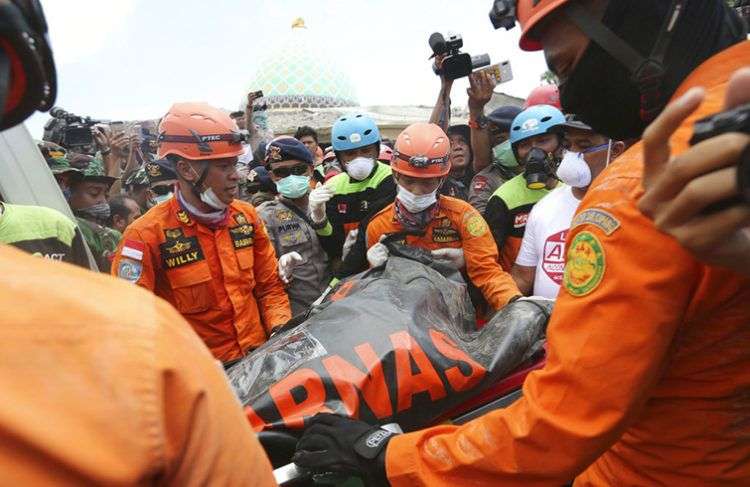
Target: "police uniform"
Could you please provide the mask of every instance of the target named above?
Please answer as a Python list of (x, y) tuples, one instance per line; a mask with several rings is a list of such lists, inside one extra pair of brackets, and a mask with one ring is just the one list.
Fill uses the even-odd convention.
[(268, 234), (278, 257), (291, 252), (297, 252), (303, 259), (294, 269), (291, 281), (286, 289), (290, 302), (293, 315), (297, 315), (306, 311), (309, 307), (322, 293), (326, 288), (331, 277), (331, 273), (328, 258), (320, 243), (316, 232), (312, 227), (308, 217), (290, 203), (286, 203), (280, 198), (264, 203), (257, 208), (259, 215), (265, 223)]
[(274, 328), (285, 323), (291, 318), (288, 299), (277, 273), (277, 260), (263, 223), (252, 206), (240, 200), (234, 200), (228, 207), (225, 220), (214, 229), (195, 221), (174, 197), (156, 206), (127, 227), (112, 268), (113, 274), (151, 290), (171, 303), (189, 322), (217, 359), (225, 362), (238, 359), (265, 342)]
[(494, 193), (505, 183), (518, 174), (509, 169), (494, 162), (475, 175), (470, 184), (468, 202), (481, 213), (485, 213), (489, 200)]

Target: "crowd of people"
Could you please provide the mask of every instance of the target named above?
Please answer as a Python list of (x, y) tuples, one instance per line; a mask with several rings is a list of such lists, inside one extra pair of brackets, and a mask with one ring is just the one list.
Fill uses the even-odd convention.
[[(575, 478), (580, 485), (637, 484), (744, 485), (750, 480), (747, 441), (750, 297), (750, 211), (737, 190), (737, 161), (748, 156), (748, 134), (728, 133), (689, 147), (694, 120), (750, 102), (750, 55), (746, 24), (722, 1), (622, 2), (599, 0), (519, 0), (517, 10), (523, 50), (544, 49), (550, 68), (563, 82), (532, 88), (523, 105), (486, 109), (496, 84), (485, 71), (469, 75), (467, 124), (451, 124), (451, 80), (443, 76), (431, 119), (407, 126), (393, 142), (383, 138), (376, 122), (365, 113), (349, 112), (332, 124), (329, 145), (312, 127), (300, 126), (294, 134), (275, 136), (260, 92), (249, 92), (244, 109), (233, 113), (204, 103), (176, 102), (158, 121), (92, 124), (90, 143), (69, 143), (65, 124), (55, 117), (37, 146), (76, 220), (47, 208), (0, 202), (0, 241), (28, 253), (113, 275), (104, 277), (0, 249), (5, 273), (0, 300), (8, 313), (0, 375), (13, 397), (0, 415), (3, 457), (0, 477), (19, 482), (136, 483), (148, 478), (180, 485), (239, 483), (273, 484), (268, 464), (214, 361), (228, 368), (253, 352), (345, 278), (389, 261), (388, 240), (420, 248), (463, 274), (479, 317), (485, 319), (517, 300), (558, 300), (549, 328), (547, 365), (527, 378), (522, 400), (463, 426), (445, 425), (400, 436), (354, 419), (322, 414), (312, 417), (297, 447), (294, 462), (313, 471), (358, 474), (374, 485), (528, 484), (561, 485)], [(2, 43), (3, 58), (33, 59), (47, 70), (32, 80), (48, 80), (36, 106), (49, 108), (54, 98), (51, 52), (21, 50), (23, 43)], [(30, 389), (58, 372), (47, 391), (65, 404), (57, 420)], [(49, 370), (18, 372), (43, 337)], [(44, 48), (38, 18), (3, 38), (33, 35)], [(44, 283), (57, 289), (42, 306), (26, 308)], [(3, 129), (23, 120), (6, 108)], [(41, 12), (13, 12), (16, 23)], [(100, 438), (96, 453), (82, 438)], [(22, 334), (33, 325), (42, 327), (27, 340)], [(632, 59), (654, 50), (642, 65)], [(91, 404), (107, 400), (118, 404), (100, 408)], [(496, 1), (493, 16), (508, 11)], [(100, 428), (117, 415), (110, 432)]]

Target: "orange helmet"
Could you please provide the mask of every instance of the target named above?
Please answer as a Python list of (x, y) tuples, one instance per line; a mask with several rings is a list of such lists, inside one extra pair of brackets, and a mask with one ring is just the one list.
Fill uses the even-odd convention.
[(226, 113), (205, 103), (175, 103), (159, 123), (158, 152), (157, 156), (161, 159), (170, 154), (174, 154), (187, 159), (196, 160), (216, 159), (243, 155), (243, 148), (242, 143), (246, 138), (240, 131), (234, 120)]
[(448, 174), (450, 167), (449, 157), (450, 147), (449, 138), (439, 126), (429, 123), (416, 123), (409, 126), (400, 133), (396, 141), (391, 164), (392, 170), (400, 174), (420, 178), (442, 177)]
[(542, 105), (550, 105), (560, 110), (562, 110), (560, 99), (559, 89), (556, 85), (550, 84), (548, 85), (542, 85), (534, 88), (528, 96), (524, 104), (523, 108), (526, 109), (533, 106)]
[(522, 32), (519, 44), (522, 50), (531, 51), (541, 50), (542, 46), (538, 40), (531, 37), (530, 35), (533, 30), (548, 14), (569, 2), (571, 0), (518, 0), (517, 5), (517, 18), (522, 28)]

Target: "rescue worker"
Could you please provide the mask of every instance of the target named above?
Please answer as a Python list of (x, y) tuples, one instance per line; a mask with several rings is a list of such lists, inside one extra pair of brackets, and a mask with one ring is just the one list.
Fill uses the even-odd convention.
[(276, 328), (286, 323), (290, 317), (289, 302), (277, 273), (277, 260), (263, 224), (252, 206), (236, 199), (239, 178), (236, 168), (237, 157), (242, 151), (241, 136), (233, 120), (225, 113), (204, 103), (175, 103), (162, 119), (159, 128), (158, 159), (169, 158), (178, 177), (175, 196), (157, 205), (127, 228), (112, 268), (112, 274), (144, 287), (170, 302), (185, 317), (215, 356), (228, 366), (265, 342)]
[(511, 274), (521, 290), (524, 294), (556, 299), (563, 280), (565, 257), (564, 249), (567, 235), (577, 208), (592, 183), (604, 169), (621, 154), (626, 147), (622, 141), (614, 141), (603, 135), (596, 133), (591, 127), (569, 114), (564, 125), (565, 133), (565, 149), (562, 160), (555, 173), (556, 177), (563, 183), (538, 202), (532, 209), (529, 215), (519, 253), (513, 266)]
[[(315, 420), (299, 442), (295, 462), (312, 470), (357, 471), (395, 486), (514, 485), (563, 485), (576, 477), (574, 485), (657, 485), (704, 486), (747, 485), (750, 480), (750, 453), (747, 391), (750, 387), (750, 306), (750, 281), (728, 269), (702, 264), (672, 238), (660, 232), (637, 208), (642, 189), (643, 157), (654, 155), (659, 165), (669, 159), (668, 139), (675, 157), (686, 153), (695, 121), (734, 103), (727, 86), (732, 73), (750, 64), (750, 47), (744, 26), (722, 0), (652, 1), (520, 0), (517, 11), (522, 28), (521, 47), (528, 50), (544, 48), (549, 67), (562, 79), (562, 105), (597, 131), (617, 140), (638, 137), (671, 97), (690, 109), (666, 123), (676, 129), (656, 145), (636, 144), (598, 177), (582, 202), (569, 233), (565, 279), (547, 330), (548, 352), (545, 367), (528, 375), (518, 402), (463, 425), (447, 425), (396, 436), (357, 421), (328, 415)], [(655, 85), (637, 84), (634, 59), (623, 55), (627, 45), (636, 53), (656, 51), (652, 58), (662, 76)], [(740, 151), (735, 148), (722, 156), (729, 163)], [(733, 142), (744, 148), (748, 139), (733, 137)], [(647, 90), (660, 87), (658, 96)]]
[(355, 229), (363, 219), (381, 209), (391, 202), (395, 196), (395, 184), (391, 175), (391, 167), (378, 161), (380, 150), (380, 132), (373, 119), (361, 114), (354, 114), (339, 118), (332, 127), (332, 144), (336, 158), (344, 172), (331, 178), (325, 185), (320, 185), (312, 191), (309, 197), (310, 216), (319, 236), (326, 238), (324, 247), (331, 260), (341, 259), (344, 241), (349, 232)]
[(387, 248), (379, 241), (385, 236), (406, 231), (413, 234), (405, 236), (405, 244), (430, 250), (436, 258), (450, 261), (459, 269), (464, 268), (470, 280), (480, 291), (491, 307), (497, 310), (521, 294), (509, 274), (503, 272), (497, 261), (497, 253), (490, 230), (481, 215), (466, 202), (438, 194), (440, 185), (449, 172), (450, 144), (447, 135), (436, 124), (416, 123), (406, 128), (397, 138), (392, 166), (398, 189), (395, 201), (373, 216), (364, 229), (367, 248), (367, 260), (373, 268), (386, 262), (388, 255)]
[[(65, 264), (51, 265), (6, 245), (0, 245), (0, 363), (0, 381), (3, 385), (3, 400), (0, 406), (0, 485), (89, 485), (275, 485), (271, 467), (216, 362), (185, 321), (168, 304), (139, 288)], [(0, 131), (18, 124), (36, 109), (48, 110), (54, 103), (56, 88), (54, 66), (41, 7), (25, 9), (10, 1), (2, 6), (0, 31), (3, 84), (0, 94), (6, 101), (0, 114)]]
[(525, 110), (514, 119), (511, 129), (510, 143), (517, 160), (523, 161), (524, 172), (500, 186), (490, 198), (484, 215), (493, 233), (503, 269), (510, 271), (519, 251), (529, 213), (536, 203), (557, 186), (558, 182), (554, 175), (555, 168), (562, 152), (562, 127), (566, 119), (560, 111), (550, 105), (538, 105)]
[(68, 217), (56, 210), (49, 208), (37, 206), (11, 204), (0, 201), (0, 243), (14, 246), (32, 255), (55, 261), (67, 262), (89, 269), (89, 262), (82, 235), (77, 225), (71, 221)]
[(72, 180), (71, 193), (68, 202), (75, 216), (82, 234), (101, 272), (109, 273), (116, 249), (122, 237), (122, 233), (106, 226), (110, 213), (110, 208), (107, 200), (109, 191), (116, 178), (105, 175), (103, 164), (98, 156), (91, 160), (86, 168), (81, 171), (82, 177)]
[(275, 200), (263, 203), (257, 209), (266, 226), (271, 241), (278, 256), (278, 270), (280, 278), (286, 285), (286, 289), (294, 316), (304, 313), (326, 288), (331, 278), (331, 274), (327, 256), (321, 245), (308, 217), (308, 199), (314, 161), (312, 155), (306, 145), (294, 138), (285, 138), (272, 141), (268, 147), (267, 163), (269, 172), (278, 190), (279, 194)]

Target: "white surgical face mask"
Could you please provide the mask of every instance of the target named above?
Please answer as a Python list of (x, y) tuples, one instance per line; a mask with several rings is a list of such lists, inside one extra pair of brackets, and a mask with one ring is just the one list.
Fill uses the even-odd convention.
[(582, 152), (578, 152), (566, 151), (562, 160), (556, 171), (557, 178), (565, 184), (575, 188), (586, 188), (592, 183), (592, 174), (591, 169), (585, 160), (584, 154), (597, 152), (602, 150), (606, 147), (608, 151), (605, 167), (609, 164), (611, 153), (612, 141), (610, 140), (608, 144), (594, 147)]
[(437, 193), (438, 189), (430, 193), (423, 195), (416, 195), (401, 186), (398, 186), (397, 194), (397, 198), (409, 212), (414, 213), (422, 212), (437, 202)]
[(155, 195), (154, 198), (155, 203), (158, 204), (168, 200), (173, 197), (173, 192), (170, 191), (170, 192), (164, 195)]
[(221, 211), (226, 209), (229, 206), (222, 201), (221, 201), (215, 193), (212, 188), (208, 188), (208, 189), (200, 193), (200, 199), (206, 204), (217, 211)]
[(361, 181), (367, 178), (371, 173), (375, 163), (374, 159), (366, 157), (358, 157), (345, 164), (345, 168), (350, 177), (358, 181)]
[[(228, 205), (221, 201), (215, 193), (211, 187), (199, 193), (201, 194), (199, 196), (201, 201), (213, 209), (218, 211), (222, 211), (226, 209)], [(200, 179), (200, 176), (191, 165), (190, 167), (193, 172), (198, 179)], [(194, 188), (196, 187), (194, 184)]]

